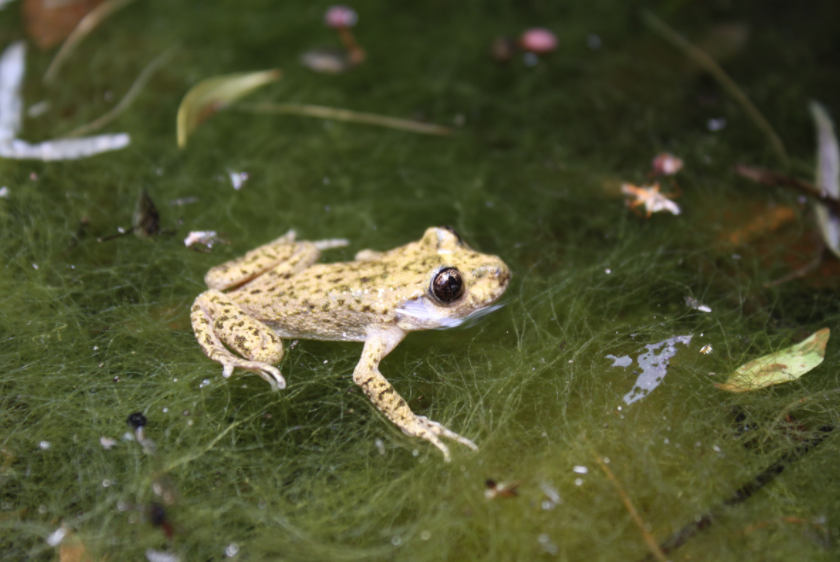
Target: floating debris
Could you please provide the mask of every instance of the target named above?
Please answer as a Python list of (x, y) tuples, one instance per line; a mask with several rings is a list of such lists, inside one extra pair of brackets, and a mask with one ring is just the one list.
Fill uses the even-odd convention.
[(589, 469), (585, 466), (579, 465), (578, 466), (574, 466), (572, 470), (576, 473), (579, 474), (587, 474)]
[(621, 184), (621, 192), (635, 199), (627, 200), (627, 206), (633, 210), (637, 207), (644, 206), (646, 213), (646, 218), (650, 218), (652, 213), (666, 211), (678, 216), (681, 212), (678, 205), (670, 200), (676, 195), (660, 193), (660, 187), (658, 183), (651, 185), (636, 186), (628, 183)]
[(685, 301), (686, 305), (693, 309), (706, 313), (711, 313), (712, 309), (711, 308), (690, 296), (686, 296)]
[(114, 447), (117, 443), (117, 441), (113, 439), (108, 437), (102, 436), (100, 439), (100, 444), (105, 450), (109, 450)]
[(713, 350), (711, 345), (707, 344), (700, 349), (700, 353), (706, 355), (712, 353)]
[(652, 162), (652, 170), (655, 175), (660, 175), (664, 176), (673, 175), (683, 168), (683, 160), (669, 153), (664, 153), (664, 152), (657, 155)]
[(625, 356), (617, 357), (613, 355), (606, 355), (606, 359), (607, 358), (615, 360), (611, 366), (616, 367), (626, 367), (632, 364), (634, 360), (629, 356)]
[(758, 389), (795, 380), (820, 365), (824, 361), (826, 345), (830, 335), (830, 328), (823, 328), (796, 345), (749, 362), (738, 368), (725, 383), (716, 383), (715, 387), (732, 392), (744, 392)]
[[(629, 405), (644, 398), (659, 386), (666, 375), (669, 361), (677, 352), (675, 345), (679, 343), (689, 346), (693, 335), (685, 335), (672, 337), (657, 343), (645, 346), (648, 351), (639, 355), (637, 361), (643, 372), (638, 376), (633, 389), (623, 397), (624, 402)], [(658, 355), (656, 352), (661, 349)]]
[(168, 205), (176, 206), (180, 206), (192, 204), (198, 202), (198, 197), (192, 196), (187, 196), (189, 197), (180, 198), (169, 201)]
[(246, 172), (239, 172), (228, 170), (228, 175), (230, 179), (232, 185), (235, 190), (239, 190), (243, 187), (245, 182), (249, 179), (249, 174)]
[(146, 559), (150, 562), (180, 562), (179, 558), (176, 554), (164, 551), (160, 551), (152, 549), (147, 549), (145, 552)]
[(141, 189), (135, 204), (135, 208), (132, 220), (132, 229), (135, 235), (139, 237), (148, 237), (160, 233), (160, 216), (154, 203), (148, 194), (145, 189)]
[(380, 455), (384, 456), (386, 454), (386, 450), (384, 444), (384, 442), (380, 439), (376, 439), (375, 441), (375, 445)]
[(8, 198), (8, 197), (10, 193), (9, 189), (7, 186), (4, 186), (0, 187), (0, 198)]
[(56, 547), (59, 546), (66, 536), (69, 530), (63, 525), (47, 536), (45, 540), (48, 545), (52, 547)]
[(498, 497), (510, 498), (518, 496), (517, 487), (518, 489), (518, 484), (514, 482), (507, 483), (503, 482), (498, 483), (491, 479), (487, 479), (485, 483), (486, 487), (484, 494), (488, 500)]
[(217, 237), (216, 231), (191, 231), (185, 239), (184, 243), (187, 248), (196, 245), (201, 245), (206, 246), (209, 250), (214, 245), (212, 244), (223, 241)]
[(188, 136), (205, 120), (215, 113), (225, 108), (236, 100), (250, 93), (257, 88), (280, 79), (283, 73), (278, 69), (257, 72), (232, 74), (213, 77), (203, 80), (191, 88), (184, 97), (179, 107), (177, 118), (177, 140), (179, 148), (185, 148)]
[(542, 509), (547, 511), (552, 509), (559, 504), (563, 502), (560, 495), (556, 488), (545, 482), (541, 482), (540, 487), (547, 499), (543, 501), (541, 505)]
[(300, 59), (301, 65), (315, 72), (325, 74), (341, 74), (351, 69), (354, 65), (349, 61), (347, 52), (334, 48), (317, 48), (304, 52)]
[(45, 100), (45, 101), (38, 102), (30, 106), (27, 110), (27, 115), (31, 118), (35, 118), (39, 117), (44, 114), (49, 110), (51, 106), (50, 102)]

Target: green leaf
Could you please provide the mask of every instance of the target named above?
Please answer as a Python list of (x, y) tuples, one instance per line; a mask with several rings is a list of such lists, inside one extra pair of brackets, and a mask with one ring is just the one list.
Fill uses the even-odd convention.
[(811, 335), (800, 343), (785, 349), (749, 362), (741, 366), (731, 375), (726, 383), (716, 383), (715, 387), (732, 392), (745, 392), (795, 380), (816, 367), (822, 363), (824, 359), (826, 345), (830, 335), (830, 328), (824, 328)]
[(246, 95), (258, 87), (280, 79), (282, 72), (278, 69), (248, 73), (240, 73), (213, 77), (201, 81), (188, 91), (180, 104), (177, 116), (177, 135), (178, 145), (181, 149), (186, 146), (188, 136), (200, 124), (216, 112), (226, 107), (236, 100)]

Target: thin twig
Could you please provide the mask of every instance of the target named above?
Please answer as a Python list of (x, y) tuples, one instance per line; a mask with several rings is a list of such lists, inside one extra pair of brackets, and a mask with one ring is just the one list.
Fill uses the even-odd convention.
[(807, 196), (824, 205), (836, 215), (840, 215), (840, 201), (832, 197), (813, 184), (806, 181), (773, 171), (751, 166), (741, 165), (736, 165), (735, 169), (738, 174), (746, 178), (766, 185), (787, 187)]
[(247, 103), (234, 105), (232, 109), (256, 113), (290, 114), (372, 125), (424, 134), (443, 136), (451, 136), (454, 131), (450, 128), (433, 124), (422, 123), (415, 121), (395, 118), (374, 114), (358, 112), (344, 109), (308, 104), (286, 103), (279, 104), (265, 103)]
[(647, 10), (642, 10), (641, 15), (642, 22), (649, 28), (682, 52), (687, 57), (714, 77), (723, 88), (741, 107), (753, 122), (767, 137), (773, 149), (779, 158), (783, 168), (788, 169), (789, 159), (783, 143), (770, 124), (750, 100), (743, 91), (721, 67), (710, 56), (687, 40), (651, 12)]
[(170, 48), (153, 59), (143, 70), (138, 76), (129, 90), (116, 106), (113, 107), (110, 111), (91, 122), (81, 126), (64, 135), (65, 138), (76, 137), (85, 135), (100, 129), (109, 124), (127, 110), (152, 76), (171, 59), (177, 48)]
[(107, 0), (88, 13), (79, 23), (65, 41), (51, 62), (43, 78), (45, 85), (53, 82), (65, 60), (69, 57), (81, 41), (88, 35), (103, 21), (115, 12), (134, 2), (136, 0)]
[(667, 562), (667, 558), (652, 535), (646, 528), (645, 523), (639, 515), (634, 505), (628, 495), (607, 465), (597, 453), (594, 453), (594, 458), (602, 470), (615, 487), (631, 517), (639, 529), (644, 541), (655, 558), (661, 562)]

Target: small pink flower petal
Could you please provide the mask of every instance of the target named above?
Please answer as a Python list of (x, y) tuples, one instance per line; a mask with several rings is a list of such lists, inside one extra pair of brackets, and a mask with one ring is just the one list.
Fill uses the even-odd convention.
[(540, 54), (551, 52), (557, 48), (558, 42), (556, 35), (548, 29), (542, 28), (530, 28), (524, 32), (520, 39), (521, 46), (525, 50)]
[(336, 5), (329, 7), (325, 14), (324, 20), (326, 25), (332, 28), (346, 28), (353, 27), (358, 20), (357, 13), (349, 7), (344, 5)]
[(655, 174), (660, 175), (672, 175), (677, 173), (683, 166), (683, 162), (680, 158), (668, 153), (661, 153), (656, 156), (652, 162), (652, 167)]

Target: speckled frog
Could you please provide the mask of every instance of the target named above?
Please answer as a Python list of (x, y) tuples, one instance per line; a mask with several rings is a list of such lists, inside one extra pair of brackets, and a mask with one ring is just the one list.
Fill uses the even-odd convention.
[(206, 355), (224, 366), (223, 377), (230, 377), (235, 367), (254, 371), (276, 388), (285, 388), (285, 380), (274, 365), (283, 358), (282, 338), (365, 342), (361, 357), (352, 377), (376, 407), (407, 434), (428, 440), (442, 451), (447, 462), (451, 456), (441, 437), (451, 438), (477, 451), (476, 444), (436, 422), (415, 414), (379, 371), (379, 363), (411, 331), (455, 327), (472, 318), (490, 312), (507, 287), (511, 276), (508, 267), (496, 256), (482, 254), (469, 248), (450, 227), (428, 228), (421, 240), (384, 252), (361, 250), (351, 262), (316, 264), (322, 250), (344, 246), (347, 240), (296, 241), (293, 231), (230, 262), (211, 269), (204, 278), (210, 289), (197, 297), (190, 315), (197, 339)]

